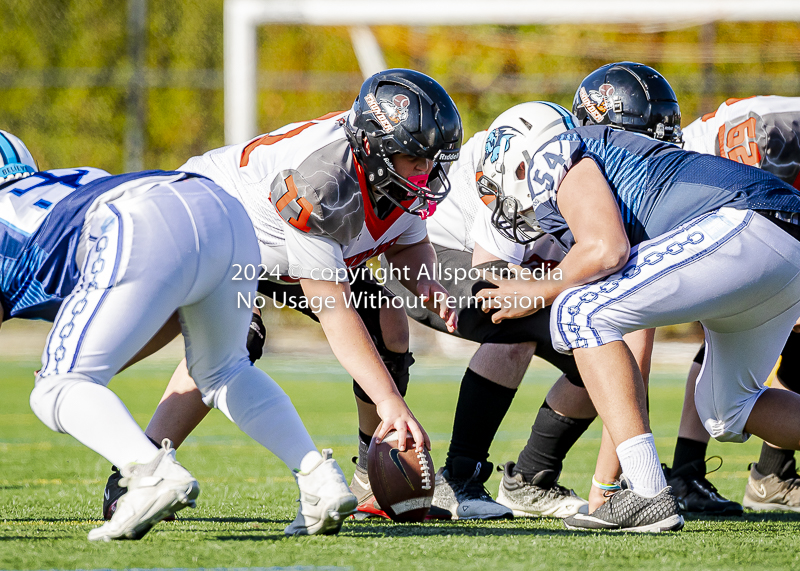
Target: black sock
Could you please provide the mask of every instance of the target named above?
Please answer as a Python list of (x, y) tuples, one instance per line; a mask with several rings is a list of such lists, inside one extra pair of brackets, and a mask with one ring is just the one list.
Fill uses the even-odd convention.
[(152, 438), (149, 436), (148, 436), (145, 434), (150, 442), (155, 446), (160, 449), (162, 448), (161, 443), (157, 442)]
[(552, 470), (560, 474), (565, 456), (578, 439), (588, 428), (594, 419), (574, 419), (558, 414), (545, 401), (539, 410), (531, 431), (529, 439), (525, 447), (520, 454), (513, 472), (522, 474), (525, 479), (529, 481), (537, 474), (544, 470)]
[(763, 475), (775, 474), (776, 475), (781, 475), (786, 464), (794, 458), (794, 451), (771, 447), (764, 441), (762, 448), (760, 457), (756, 465), (756, 470)]
[(368, 451), (369, 445), (371, 441), (371, 436), (358, 429), (359, 441), (359, 450), (357, 464), (360, 468), (367, 470), (367, 463)]
[(488, 460), (490, 446), (502, 421), (510, 406), (517, 391), (497, 384), (467, 368), (460, 387), (450, 446), (447, 454), (446, 467), (451, 468), (453, 459), (457, 457), (465, 457), (484, 463)]
[(678, 437), (676, 443), (674, 454), (673, 464), (670, 470), (674, 471), (692, 462), (699, 460), (705, 460), (708, 444), (707, 442), (702, 442), (688, 438)]

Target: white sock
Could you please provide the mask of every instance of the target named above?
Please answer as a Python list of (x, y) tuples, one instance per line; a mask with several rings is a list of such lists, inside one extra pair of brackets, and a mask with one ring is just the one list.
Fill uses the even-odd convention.
[(290, 399), (274, 380), (263, 371), (252, 365), (240, 369), (235, 377), (216, 393), (214, 404), (245, 433), (276, 455), (293, 471), (302, 470), (303, 461), (312, 452), (317, 455), (317, 462), (321, 457)]
[(616, 448), (622, 471), (630, 483), (633, 491), (642, 496), (651, 497), (658, 495), (667, 485), (655, 446), (653, 435), (649, 432), (626, 440)]
[(150, 462), (159, 451), (146, 436), (117, 395), (104, 386), (89, 381), (76, 383), (70, 387), (61, 395), (57, 412), (59, 424), (63, 430), (120, 468), (132, 462), (141, 463)]

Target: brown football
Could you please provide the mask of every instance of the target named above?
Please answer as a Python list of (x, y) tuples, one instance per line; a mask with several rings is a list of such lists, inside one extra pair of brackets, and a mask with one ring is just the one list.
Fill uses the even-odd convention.
[(429, 452), (424, 448), (421, 452), (416, 452), (412, 434), (407, 435), (405, 451), (398, 451), (398, 433), (392, 430), (380, 444), (373, 436), (368, 453), (368, 472), (371, 488), (379, 505), (394, 521), (405, 522), (420, 522), (424, 520), (430, 508), (434, 490), (434, 469)]

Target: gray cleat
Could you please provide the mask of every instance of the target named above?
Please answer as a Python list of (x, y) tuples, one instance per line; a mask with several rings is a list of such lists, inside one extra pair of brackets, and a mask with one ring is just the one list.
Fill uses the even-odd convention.
[(683, 528), (684, 520), (680, 513), (678, 503), (669, 486), (665, 487), (657, 496), (650, 498), (639, 495), (630, 489), (628, 481), (622, 475), (620, 483), (622, 489), (610, 495), (607, 502), (588, 515), (578, 513), (563, 520), (566, 527), (573, 530), (591, 531), (606, 530), (636, 532), (652, 532), (677, 531)]
[(484, 486), (492, 471), (492, 463), (483, 464), (467, 458), (458, 457), (453, 460), (451, 469), (441, 468), (436, 474), (433, 500), (432, 505), (450, 513), (453, 520), (462, 519), (502, 519), (513, 518), (512, 510), (494, 501)]
[(588, 513), (588, 502), (580, 497), (572, 490), (561, 486), (557, 483), (558, 473), (552, 470), (545, 470), (538, 473), (528, 483), (520, 473), (514, 473), (515, 462), (508, 462), (497, 470), (504, 472), (497, 496), (497, 503), (505, 506), (512, 510), (514, 516), (525, 517), (553, 517), (562, 519), (581, 512)]

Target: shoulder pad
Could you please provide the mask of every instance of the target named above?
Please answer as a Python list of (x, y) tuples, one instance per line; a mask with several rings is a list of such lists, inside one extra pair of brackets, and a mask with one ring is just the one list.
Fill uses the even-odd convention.
[(271, 201), (282, 218), (297, 230), (314, 235), (327, 236), (342, 244), (348, 243), (360, 233), (365, 218), (363, 201), (349, 145), (343, 140), (322, 148), (309, 156), (298, 168), (281, 171), (271, 185)]

